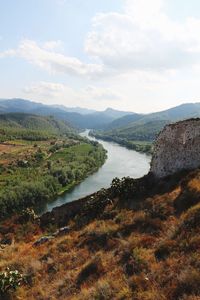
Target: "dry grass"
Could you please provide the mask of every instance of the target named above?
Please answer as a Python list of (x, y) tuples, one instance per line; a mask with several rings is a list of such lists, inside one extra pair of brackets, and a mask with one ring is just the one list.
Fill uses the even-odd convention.
[[(92, 220), (86, 225), (81, 228), (70, 231), (67, 235), (58, 237), (38, 247), (33, 247), (33, 242), (44, 234), (37, 224), (28, 223), (25, 231), (22, 224), (17, 224), (14, 218), (1, 225), (1, 229), (7, 229), (14, 241), (12, 245), (6, 247), (4, 251), (0, 251), (0, 269), (4, 270), (8, 265), (11, 269), (19, 269), (26, 277), (26, 282), (13, 294), (15, 299), (31, 300), (36, 299), (46, 300), (63, 299), (81, 300), (92, 299), (102, 300), (113, 299), (154, 300), (200, 300), (200, 246), (199, 205), (197, 204), (180, 215), (176, 214), (174, 207), (176, 200), (185, 193), (185, 187), (190, 187), (190, 196), (193, 190), (196, 197), (200, 190), (199, 171), (187, 177), (183, 186), (181, 180), (167, 193), (157, 193), (142, 200), (142, 208), (137, 211), (121, 208), (117, 208), (116, 204), (107, 206), (98, 219)], [(71, 225), (77, 225), (74, 220)]]

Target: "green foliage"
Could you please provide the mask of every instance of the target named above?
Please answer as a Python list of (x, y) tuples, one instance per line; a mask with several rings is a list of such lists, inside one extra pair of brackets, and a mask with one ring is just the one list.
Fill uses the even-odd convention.
[(90, 142), (75, 134), (75, 130), (70, 127), (65, 121), (59, 121), (51, 117), (46, 117), (20, 113), (0, 114), (0, 142), (5, 150), (7, 151), (0, 153), (1, 162), (0, 169), (0, 219), (19, 211), (28, 207), (33, 207), (45, 202), (53, 200), (58, 194), (64, 192), (78, 183), (101, 166), (104, 162), (106, 158), (106, 153), (102, 146), (95, 142)]
[(37, 217), (37, 215), (36, 215), (34, 210), (30, 208), (25, 208), (27, 209), (22, 210), (22, 212), (19, 217), (20, 224), (21, 223), (26, 223), (30, 221), (31, 222), (35, 221)]
[(5, 272), (0, 272), (0, 291), (2, 295), (6, 294), (7, 292), (15, 290), (19, 287), (23, 280), (23, 275), (17, 270), (11, 271), (8, 267)]
[[(14, 164), (1, 168), (0, 179), (0, 219), (29, 207), (39, 206), (43, 203), (51, 201), (59, 194), (69, 189), (81, 181), (87, 176), (99, 168), (104, 162), (106, 158), (106, 153), (102, 146), (97, 143), (91, 143), (80, 138), (75, 139), (73, 136), (73, 139), (67, 139), (65, 138), (61, 141), (57, 141), (54, 146), (58, 145), (57, 150), (53, 153), (49, 150), (52, 146), (52, 142), (41, 141), (35, 148), (35, 144), (27, 144), (31, 153), (31, 157), (26, 158), (27, 153), (23, 159), (23, 152), (18, 152), (22, 159), (16, 159), (16, 155), (14, 151), (12, 159), (16, 160)], [(11, 159), (12, 152), (6, 156), (6, 159)]]
[(144, 137), (139, 137), (143, 139), (141, 140), (134, 140), (134, 137), (132, 138), (125, 135), (122, 137), (116, 133), (113, 134), (109, 132), (101, 132), (93, 131), (91, 134), (91, 135), (96, 137), (96, 138), (108, 141), (112, 141), (124, 146), (129, 149), (144, 153), (151, 154), (153, 153), (153, 145), (152, 141), (147, 140), (143, 140)]
[(53, 137), (60, 135), (67, 134), (67, 135), (75, 133), (75, 130), (70, 127), (67, 123), (63, 121), (59, 121), (50, 116), (51, 117), (38, 116), (29, 114), (17, 113), (11, 113), (9, 114), (0, 114), (0, 142), (16, 139), (21, 139), (31, 141), (38, 141), (47, 140)]
[(58, 186), (51, 176), (46, 176), (43, 180), (41, 177), (39, 181), (28, 182), (26, 181), (21, 182), (16, 185), (12, 185), (10, 184), (5, 188), (0, 191), (0, 204), (1, 218), (5, 217), (15, 212), (25, 208), (34, 206), (40, 203), (49, 201), (53, 199), (56, 195), (58, 191)]
[(93, 131), (89, 133), (97, 138), (102, 139), (108, 141), (113, 141), (121, 145), (133, 150), (150, 154), (154, 153), (153, 152), (153, 143), (155, 139), (158, 134), (164, 127), (169, 122), (165, 120), (152, 120), (154, 121), (140, 122), (141, 121), (131, 123), (126, 126), (110, 130), (98, 131)]

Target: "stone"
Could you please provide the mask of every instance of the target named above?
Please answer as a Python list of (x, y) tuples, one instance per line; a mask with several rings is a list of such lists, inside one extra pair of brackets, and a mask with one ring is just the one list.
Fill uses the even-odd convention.
[(0, 242), (0, 244), (5, 245), (11, 245), (12, 243), (12, 238), (10, 237), (7, 237), (3, 238)]
[(66, 226), (61, 228), (60, 228), (54, 233), (53, 234), (54, 237), (60, 236), (68, 234), (70, 230), (70, 226)]
[(198, 168), (200, 165), (200, 118), (190, 119), (167, 125), (165, 127), (161, 132), (158, 137), (155, 144), (154, 152), (151, 163), (151, 167), (150, 171), (154, 176), (158, 178), (162, 178), (173, 174), (182, 170), (190, 170)]
[(34, 242), (33, 246), (39, 246), (55, 238), (52, 236), (44, 236), (42, 237), (35, 242)]

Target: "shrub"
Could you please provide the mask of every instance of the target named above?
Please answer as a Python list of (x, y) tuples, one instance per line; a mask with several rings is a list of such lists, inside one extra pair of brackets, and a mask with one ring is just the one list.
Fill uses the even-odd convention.
[(156, 259), (159, 260), (165, 260), (169, 255), (170, 257), (170, 253), (171, 255), (176, 246), (176, 242), (172, 240), (168, 240), (164, 242), (159, 245), (154, 254), (155, 254)]
[(125, 250), (122, 254), (121, 260), (120, 261), (123, 265), (123, 267), (124, 271), (127, 276), (131, 276), (135, 274), (140, 274), (140, 273), (145, 271), (148, 267), (146, 261), (142, 258), (141, 253), (142, 250), (139, 248), (134, 248), (133, 250), (129, 249)]
[(112, 288), (108, 282), (104, 281), (102, 281), (98, 282), (98, 283), (94, 293), (94, 299), (97, 300), (101, 300), (112, 299)]
[(19, 217), (19, 222), (22, 223), (26, 223), (30, 221), (33, 222), (35, 219), (36, 221), (37, 216), (34, 211), (34, 210), (30, 208), (25, 208), (27, 209), (22, 210), (22, 212)]
[(6, 271), (0, 272), (0, 294), (2, 297), (6, 296), (7, 293), (11, 291), (15, 290), (19, 287), (23, 280), (23, 275), (17, 270), (12, 271), (8, 268), (7, 267)]
[(178, 284), (175, 293), (175, 299), (179, 299), (180, 296), (185, 295), (190, 295), (192, 294), (200, 296), (200, 273), (197, 269), (189, 267), (181, 272), (178, 279)]
[(95, 257), (95, 258), (91, 260), (88, 264), (85, 265), (79, 274), (77, 280), (77, 284), (80, 285), (84, 282), (90, 278), (92, 278), (96, 279), (100, 277), (103, 273), (103, 267), (102, 262), (100, 257)]

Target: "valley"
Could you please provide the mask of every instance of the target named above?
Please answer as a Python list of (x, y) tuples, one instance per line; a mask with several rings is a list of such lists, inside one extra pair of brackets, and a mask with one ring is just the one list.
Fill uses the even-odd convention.
[(0, 116), (15, 113), (33, 114), (39, 116), (45, 116), (47, 117), (52, 116), (56, 119), (65, 123), (65, 127), (68, 126), (79, 132), (90, 127), (91, 131), (91, 135), (101, 140), (114, 142), (133, 150), (143, 153), (152, 154), (153, 152), (153, 144), (159, 132), (163, 129), (165, 125), (182, 120), (190, 118), (195, 118), (200, 117), (200, 103), (186, 103), (163, 111), (146, 114), (141, 114), (129, 111), (122, 111), (110, 108), (108, 108), (103, 111), (98, 111), (81, 108), (80, 107), (70, 108), (64, 106), (54, 105), (46, 105), (44, 104), (22, 99), (0, 99)]
[(98, 169), (106, 161), (106, 152), (99, 143), (87, 140), (79, 136), (73, 129), (66, 128), (64, 123), (51, 118), (25, 115), (20, 115), (20, 124), (17, 128), (16, 118), (18, 120), (19, 114), (14, 114), (7, 116), (3, 116), (0, 120), (4, 118), (1, 125), (0, 142), (0, 201), (1, 219), (29, 207), (34, 207), (40, 204), (54, 200), (56, 196), (68, 190), (76, 185)]
[(0, 211), (0, 300), (200, 300), (200, 87), (199, 83), (200, 61), (200, 1), (172, 0), (24, 0), (16, 1), (0, 1)]
[[(42, 300), (87, 299), (174, 300), (198, 300), (200, 279), (198, 250), (200, 246), (199, 235), (199, 190), (200, 182), (198, 149), (199, 145), (199, 119), (197, 118), (175, 123), (176, 119), (187, 115), (197, 116), (187, 108), (187, 114), (168, 114), (168, 119), (163, 119), (163, 114), (154, 116), (127, 115), (119, 117), (122, 112), (109, 110), (105, 111), (115, 117), (109, 130), (103, 123), (97, 131), (95, 123), (91, 130), (85, 130), (84, 126), (77, 126), (67, 118), (57, 118), (52, 115), (33, 114), (32, 112), (5, 112), (0, 114), (0, 296), (1, 300), (37, 299)], [(125, 118), (134, 122), (125, 125)], [(119, 128), (114, 128), (118, 122), (123, 126)], [(151, 146), (156, 138), (155, 148)], [(156, 137), (161, 130), (160, 139)]]
[[(200, 293), (199, 249), (200, 245), (199, 233), (199, 195), (200, 175), (198, 170), (181, 172), (164, 179), (156, 179), (149, 175), (138, 179), (125, 178), (121, 180), (114, 179), (109, 189), (104, 189), (84, 199), (67, 204), (38, 219), (31, 211), (24, 212), (1, 223), (0, 236), (2, 241), (0, 255), (0, 268), (5, 279), (12, 279), (11, 283), (7, 284), (7, 290), (0, 294), (1, 299), (21, 299), (61, 300), (66, 299), (74, 300), (103, 299), (158, 300), (198, 300)], [(14, 283), (17, 288), (13, 289)]]
[(89, 195), (94, 193), (98, 191), (103, 188), (108, 188), (115, 177), (121, 178), (129, 176), (132, 178), (138, 178), (148, 173), (150, 165), (151, 156), (128, 149), (117, 144), (112, 142), (107, 142), (93, 138), (94, 137), (89, 136), (89, 129), (81, 133), (81, 137), (86, 137), (93, 141), (99, 142), (107, 152), (107, 158), (104, 164), (94, 173), (89, 176), (83, 181), (72, 189), (61, 195), (54, 201), (45, 204), (39, 205), (36, 211), (40, 214), (45, 212), (50, 211), (55, 207), (71, 202)]

